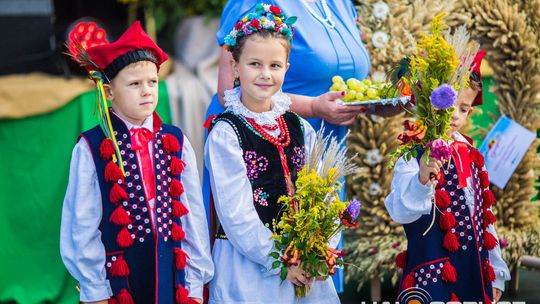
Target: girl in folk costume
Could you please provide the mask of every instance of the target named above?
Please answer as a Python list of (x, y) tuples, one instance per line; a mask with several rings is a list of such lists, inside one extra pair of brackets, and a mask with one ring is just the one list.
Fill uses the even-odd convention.
[[(472, 145), (472, 140), (458, 132), (470, 116), (473, 106), (482, 105), (480, 64), (485, 52), (481, 51), (476, 55), (470, 78), (470, 86), (460, 94), (451, 117), (449, 135), (454, 141), (450, 144), (452, 159), (446, 164), (430, 156), (428, 163), (419, 157), (406, 161), (402, 156), (396, 164), (391, 192), (384, 203), (392, 219), (404, 225), (408, 243), (408, 249), (397, 256), (396, 261), (397, 266), (403, 269), (403, 277), (400, 284), (400, 290), (411, 288), (421, 288), (427, 291), (434, 301), (482, 301), (486, 303), (499, 300), (504, 289), (504, 281), (511, 279), (507, 266), (501, 257), (501, 252), (494, 226), (495, 218), (491, 207), (495, 202), (493, 194), (489, 189), (490, 184), (483, 157)], [(430, 176), (437, 176), (437, 181), (430, 180)], [(428, 230), (434, 218), (436, 223)]]
[[(191, 145), (180, 129), (163, 123), (155, 111), (158, 100), (158, 68), (168, 57), (143, 31), (137, 21), (114, 43), (106, 43), (104, 32), (93, 24), (79, 24), (71, 34), (68, 44), (70, 55), (88, 70), (90, 77), (97, 83), (100, 118), (100, 125), (83, 133), (73, 151), (68, 185), (63, 208), (61, 230), (61, 256), (69, 272), (80, 282), (80, 301), (87, 303), (202, 303), (203, 285), (213, 277), (213, 266), (210, 256), (207, 226), (195, 158)], [(107, 107), (105, 96), (112, 104), (112, 108)]]
[(288, 110), (291, 102), (288, 96), (281, 92), (284, 77), (289, 65), (288, 58), (296, 17), (284, 18), (279, 7), (258, 3), (252, 12), (238, 22), (224, 41), (233, 57), (231, 64), (237, 86), (233, 89), (225, 92), (227, 110), (213, 119), (205, 148), (205, 163), (210, 175), (210, 182), (216, 212), (220, 223), (213, 249), (213, 257), (216, 268), (214, 279), (210, 284), (210, 303), (313, 303), (340, 303), (331, 279), (313, 282), (311, 294), (300, 300), (295, 299), (294, 285), (308, 284), (311, 280), (298, 266), (289, 267), (286, 281), (281, 280), (278, 269), (273, 269), (272, 264), (275, 260), (269, 254), (275, 250), (271, 238), (275, 223), (279, 221), (281, 205), (277, 201), (280, 196), (293, 194), (297, 174), (303, 166), (306, 148), (310, 147), (315, 137), (315, 132), (307, 122)]

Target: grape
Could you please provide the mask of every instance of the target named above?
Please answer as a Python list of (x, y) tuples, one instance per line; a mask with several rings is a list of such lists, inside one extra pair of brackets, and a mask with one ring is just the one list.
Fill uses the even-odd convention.
[(342, 98), (343, 102), (362, 101), (382, 99), (394, 97), (396, 95), (396, 91), (391, 83), (386, 83), (376, 82), (369, 79), (365, 79), (361, 81), (355, 78), (350, 78), (345, 81), (341, 76), (337, 75), (332, 77), (332, 81), (333, 83), (329, 90), (338, 92), (345, 91), (347, 95)]

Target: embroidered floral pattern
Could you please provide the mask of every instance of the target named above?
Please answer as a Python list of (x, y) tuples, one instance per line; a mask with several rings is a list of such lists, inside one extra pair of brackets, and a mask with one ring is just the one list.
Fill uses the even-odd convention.
[(266, 171), (268, 166), (268, 160), (267, 158), (263, 156), (257, 157), (257, 153), (254, 151), (246, 151), (244, 155), (244, 160), (246, 165), (247, 175), (251, 182), (259, 177), (259, 171)]
[(262, 188), (258, 188), (253, 191), (254, 201), (254, 202), (259, 204), (262, 206), (268, 206), (268, 202), (267, 200), (269, 196), (269, 194), (265, 192), (264, 192)]
[(294, 155), (291, 157), (292, 161), (296, 168), (297, 173), (298, 172), (303, 168), (305, 164), (304, 149), (303, 147), (295, 147), (293, 148), (294, 152)]

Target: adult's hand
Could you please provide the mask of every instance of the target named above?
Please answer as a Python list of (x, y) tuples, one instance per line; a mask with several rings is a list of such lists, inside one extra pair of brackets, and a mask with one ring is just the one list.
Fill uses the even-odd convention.
[(337, 100), (346, 96), (344, 91), (338, 92), (330, 91), (312, 99), (312, 110), (313, 116), (321, 118), (328, 122), (338, 125), (350, 125), (355, 121), (358, 115), (366, 111), (366, 108), (362, 106), (347, 106), (336, 103)]

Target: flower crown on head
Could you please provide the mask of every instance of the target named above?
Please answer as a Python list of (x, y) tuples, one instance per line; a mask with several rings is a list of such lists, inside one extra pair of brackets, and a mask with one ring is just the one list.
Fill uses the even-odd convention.
[(297, 21), (297, 16), (292, 16), (287, 18), (282, 14), (281, 9), (277, 6), (259, 3), (255, 7), (255, 11), (248, 14), (238, 21), (231, 32), (224, 38), (224, 43), (230, 52), (237, 44), (237, 40), (242, 37), (252, 35), (254, 32), (258, 32), (264, 29), (266, 30), (273, 31), (283, 34), (287, 39), (292, 40), (294, 32), (293, 24)]

